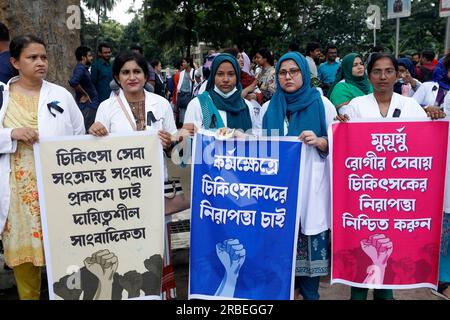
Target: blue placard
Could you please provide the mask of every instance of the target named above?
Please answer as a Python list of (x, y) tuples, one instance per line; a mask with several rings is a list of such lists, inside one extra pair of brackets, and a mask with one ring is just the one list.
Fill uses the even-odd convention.
[(218, 298), (222, 297), (244, 299), (292, 299), (296, 247), (299, 221), (297, 214), (297, 204), (300, 167), (301, 143), (297, 141), (261, 140), (218, 140), (211, 136), (197, 134), (195, 140), (192, 189), (189, 297), (194, 298)]

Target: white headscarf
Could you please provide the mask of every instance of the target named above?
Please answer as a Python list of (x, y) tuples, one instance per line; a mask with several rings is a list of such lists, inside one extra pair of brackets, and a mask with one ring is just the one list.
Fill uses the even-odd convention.
[(244, 61), (244, 65), (242, 69), (244, 71), (249, 74), (251, 73), (250, 68), (251, 63), (249, 58), (247, 54), (244, 52), (242, 52), (243, 57)]

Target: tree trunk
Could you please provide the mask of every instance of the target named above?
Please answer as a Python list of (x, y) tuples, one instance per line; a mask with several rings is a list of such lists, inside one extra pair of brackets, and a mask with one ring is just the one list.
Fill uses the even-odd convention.
[(185, 38), (186, 55), (186, 57), (190, 57), (191, 55), (191, 37), (192, 31), (188, 30), (187, 29), (186, 34), (187, 34)]
[(189, 6), (185, 14), (185, 23), (186, 27), (185, 36), (186, 56), (186, 57), (190, 57), (191, 55), (191, 51), (192, 37), (194, 22), (194, 17), (193, 8)]
[(74, 67), (76, 63), (75, 54), (75, 50), (80, 44), (80, 28), (66, 22), (74, 16), (73, 11), (68, 13), (68, 7), (72, 5), (80, 6), (80, 0), (41, 0), (37, 1), (23, 0), (0, 0), (0, 21), (4, 23), (9, 29), (11, 38), (20, 35), (33, 34), (43, 39), (46, 45), (49, 62), (49, 72), (47, 76), (47, 80), (69, 88), (68, 81), (70, 78)]

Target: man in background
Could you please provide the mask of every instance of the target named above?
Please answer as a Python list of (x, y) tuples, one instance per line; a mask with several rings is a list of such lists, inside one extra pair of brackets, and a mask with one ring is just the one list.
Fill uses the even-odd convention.
[(411, 59), (414, 65), (415, 66), (421, 65), (420, 64), (420, 60), (421, 58), (420, 53), (416, 52), (412, 54)]
[(306, 49), (306, 58), (308, 65), (310, 69), (311, 77), (311, 83), (314, 87), (318, 87), (320, 82), (318, 77), (318, 73), (316, 61), (318, 61), (319, 57), (320, 57), (321, 53), (320, 43), (316, 42), (311, 42), (307, 44)]
[(336, 61), (337, 55), (337, 48), (334, 44), (329, 44), (326, 49), (326, 61), (319, 66), (318, 71), (318, 76), (320, 81), (320, 85), (323, 91), (323, 94), (326, 96), (330, 87), (333, 83), (335, 79), (336, 75), (338, 69), (340, 64)]
[(424, 51), (423, 51), (421, 56), (420, 65), (416, 67), (416, 79), (423, 83), (424, 82), (431, 81), (434, 70), (436, 67), (436, 65), (432, 63), (435, 58), (435, 54), (434, 51), (430, 50), (426, 50)]
[(105, 43), (101, 43), (98, 47), (97, 59), (92, 63), (91, 72), (91, 78), (94, 85), (97, 91), (99, 98), (100, 103), (105, 100), (109, 98), (111, 93), (110, 83), (113, 79), (112, 72), (112, 65), (110, 61), (112, 54), (111, 47)]
[[(7, 83), (15, 74), (14, 70), (10, 62), (10, 54), (9, 49), (10, 37), (8, 28), (4, 24), (0, 22), (0, 82)], [(0, 107), (1, 109), (1, 104)]]
[(75, 99), (83, 115), (85, 124), (86, 132), (94, 122), (99, 102), (99, 97), (96, 89), (91, 79), (91, 76), (88, 70), (91, 65), (93, 60), (93, 56), (91, 52), (91, 49), (85, 46), (81, 46), (76, 49), (75, 54), (77, 60), (77, 64), (69, 81), (70, 86), (75, 89)]

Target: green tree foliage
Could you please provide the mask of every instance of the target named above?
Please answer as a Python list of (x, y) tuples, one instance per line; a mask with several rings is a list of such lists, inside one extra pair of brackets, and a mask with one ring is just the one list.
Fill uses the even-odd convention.
[(83, 0), (83, 1), (87, 8), (96, 12), (97, 16), (97, 28), (95, 33), (90, 33), (90, 35), (95, 34), (95, 43), (94, 47), (97, 47), (99, 43), (99, 39), (101, 35), (102, 27), (100, 21), (108, 23), (107, 18), (107, 12), (112, 10), (116, 5), (118, 0)]
[[(261, 47), (268, 47), (278, 56), (286, 52), (289, 42), (296, 41), (303, 49), (309, 41), (319, 41), (324, 49), (329, 42), (337, 45), (341, 56), (352, 51), (367, 52), (373, 44), (373, 31), (368, 29), (365, 22), (367, 15), (366, 10), (371, 3), (381, 7), (381, 30), (377, 30), (377, 44), (383, 45), (389, 51), (395, 51), (396, 19), (387, 19), (386, 0), (325, 0), (321, 1), (311, 0), (246, 0), (234, 1), (212, 0), (144, 0), (142, 8), (131, 23), (123, 29), (106, 19), (100, 29), (102, 37), (109, 40), (118, 47), (113, 51), (125, 49), (135, 42), (143, 46), (147, 59), (158, 58), (165, 64), (176, 60), (185, 55), (189, 55), (191, 47), (201, 41), (219, 49), (235, 45), (252, 54)], [(437, 0), (412, 0), (412, 17), (400, 18), (400, 52), (409, 53), (429, 48), (443, 54), (446, 19), (439, 17)], [(86, 38), (93, 32), (83, 32)], [(102, 1), (85, 0), (98, 3)]]
[(140, 40), (144, 37), (141, 37), (140, 30), (141, 22), (138, 16), (135, 16), (131, 22), (126, 26), (124, 28), (120, 45), (120, 51), (122, 51), (128, 48), (133, 45), (138, 44), (142, 46), (142, 40)]
[(146, 0), (143, 5), (144, 9), (144, 27), (148, 34), (154, 41), (167, 49), (171, 47), (177, 47), (180, 53), (190, 54), (190, 46), (192, 43), (194, 18), (195, 20), (194, 11), (198, 1), (194, 0), (185, 1), (175, 0)]
[(103, 16), (101, 17), (106, 18), (107, 14), (107, 12), (112, 10), (114, 8), (118, 1), (116, 0), (83, 0), (83, 1), (88, 9), (95, 10), (96, 14), (97, 13), (98, 17)]
[(114, 55), (120, 51), (124, 49), (123, 44), (124, 26), (117, 22), (112, 20), (108, 19), (101, 24), (101, 32), (99, 42), (105, 42), (109, 44), (113, 50)]
[(81, 44), (90, 47), (93, 51), (95, 54), (99, 43), (105, 42), (110, 45), (114, 56), (115, 55), (126, 48), (125, 45), (127, 44), (124, 40), (126, 27), (115, 21), (114, 21), (107, 18), (101, 23), (99, 29), (96, 24), (91, 21), (87, 20), (83, 21), (81, 33)]

